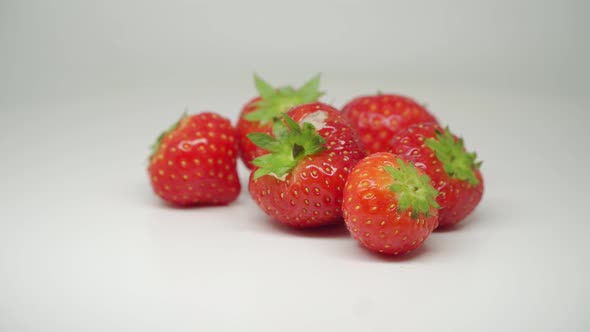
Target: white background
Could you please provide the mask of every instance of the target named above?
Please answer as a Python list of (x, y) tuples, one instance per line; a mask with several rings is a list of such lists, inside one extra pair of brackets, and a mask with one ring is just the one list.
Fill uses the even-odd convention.
[[(588, 186), (588, 145), (590, 50), (588, 39), (590, 6), (584, 1), (262, 1), (101, 1), (5, 1), (0, 1), (0, 305), (0, 331), (408, 331), (589, 331), (590, 280), (587, 212)], [(379, 91), (409, 94), (425, 104), (484, 159), (485, 195), (476, 212), (455, 229), (434, 233), (420, 250), (397, 260), (372, 255), (357, 245), (342, 226), (312, 231), (293, 231), (276, 225), (259, 211), (247, 194), (247, 171), (240, 165), (243, 191), (238, 201), (225, 208), (171, 209), (152, 194), (146, 173), (148, 145), (184, 111), (214, 110), (236, 121), (241, 106), (255, 94), (251, 73), (257, 72), (274, 84), (299, 84), (320, 71), (327, 101), (339, 107), (356, 95)]]

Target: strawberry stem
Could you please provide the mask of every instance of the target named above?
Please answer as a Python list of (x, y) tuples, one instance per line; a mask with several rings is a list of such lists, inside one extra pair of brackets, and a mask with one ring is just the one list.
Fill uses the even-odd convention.
[(296, 159), (305, 151), (303, 146), (302, 146), (298, 144), (294, 144), (293, 147), (293, 158)]

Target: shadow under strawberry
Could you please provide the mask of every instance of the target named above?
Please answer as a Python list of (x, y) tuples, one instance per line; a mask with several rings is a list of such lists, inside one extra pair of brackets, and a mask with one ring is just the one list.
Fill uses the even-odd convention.
[(291, 236), (296, 236), (310, 238), (349, 238), (350, 234), (343, 223), (320, 226), (312, 228), (296, 228), (282, 224), (271, 217), (265, 216), (261, 222), (265, 231), (267, 230), (271, 233), (275, 234), (280, 233)]
[(226, 208), (231, 203), (198, 203), (191, 205), (180, 205), (165, 201), (159, 200), (156, 204), (159, 208), (175, 210), (188, 210), (203, 209), (203, 208), (207, 209), (211, 209)]
[(414, 250), (406, 253), (402, 255), (390, 255), (376, 252), (368, 250), (364, 250), (364, 247), (359, 243), (357, 243), (357, 247), (359, 247), (355, 249), (362, 260), (365, 261), (369, 258), (375, 261), (388, 262), (402, 262), (411, 261), (421, 257), (427, 256), (431, 251), (427, 242)]

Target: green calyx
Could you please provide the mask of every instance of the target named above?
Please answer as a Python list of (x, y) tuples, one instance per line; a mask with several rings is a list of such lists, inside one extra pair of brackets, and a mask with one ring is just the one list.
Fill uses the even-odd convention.
[(180, 116), (182, 117), (166, 130), (159, 135), (155, 143), (150, 146), (151, 151), (150, 158), (157, 153), (165, 136), (174, 130), (179, 126), (180, 122), (188, 116), (187, 112), (186, 111)]
[(435, 152), (436, 155), (443, 165), (445, 173), (449, 176), (463, 181), (467, 181), (471, 186), (475, 186), (479, 184), (479, 180), (476, 176), (475, 171), (481, 167), (482, 162), (476, 162), (477, 156), (475, 152), (466, 152), (464, 146), (463, 138), (455, 139), (448, 127), (442, 132), (436, 129), (435, 138), (429, 138), (425, 140), (426, 145)]
[(389, 186), (389, 189), (398, 194), (398, 211), (401, 212), (411, 208), (411, 218), (416, 219), (421, 213), (428, 217), (431, 208), (439, 209), (440, 205), (436, 202), (436, 198), (439, 193), (431, 184), (430, 178), (426, 175), (418, 173), (414, 165), (410, 163), (406, 163), (400, 159), (396, 158), (398, 164), (397, 168), (390, 166), (383, 166), (384, 170), (395, 179), (395, 183)]
[(256, 145), (270, 152), (253, 160), (253, 164), (259, 167), (254, 174), (254, 180), (265, 175), (272, 175), (279, 179), (284, 180), (287, 174), (304, 158), (324, 150), (325, 139), (320, 135), (311, 123), (304, 122), (301, 126), (285, 113), (282, 120), (275, 121), (273, 127), (273, 136), (262, 133), (254, 133), (248, 134), (248, 138)]
[(300, 89), (295, 89), (291, 87), (287, 87), (276, 89), (256, 75), (254, 75), (256, 89), (260, 95), (261, 99), (255, 105), (257, 109), (245, 115), (245, 119), (252, 122), (258, 122), (262, 125), (280, 117), (292, 107), (302, 104), (310, 103), (316, 101), (324, 93), (319, 91), (319, 85), (320, 75), (317, 75), (307, 82)]

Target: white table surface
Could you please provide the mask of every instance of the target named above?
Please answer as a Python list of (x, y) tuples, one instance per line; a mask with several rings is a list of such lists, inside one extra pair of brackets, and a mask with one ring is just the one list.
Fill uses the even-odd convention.
[[(235, 120), (241, 106), (252, 94), (251, 81), (243, 80), (224, 90), (218, 86), (187, 87), (176, 95), (151, 91), (88, 95), (37, 102), (18, 95), (3, 103), (0, 115), (0, 185), (0, 331), (240, 331), (586, 331), (590, 328), (589, 299), (588, 185), (588, 97), (557, 92), (476, 89), (466, 86), (446, 87), (409, 84), (405, 92), (427, 103), (440, 119), (465, 138), (468, 148), (475, 149), (484, 161), (485, 195), (475, 213), (453, 230), (434, 232), (421, 249), (401, 258), (386, 258), (368, 253), (351, 239), (343, 226), (301, 232), (278, 226), (257, 209), (247, 192), (247, 171), (240, 165), (243, 190), (239, 200), (227, 207), (177, 209), (164, 205), (151, 191), (146, 173), (148, 146), (188, 105), (190, 111), (213, 109)], [(376, 82), (331, 79), (326, 75), (327, 100), (338, 106)], [(395, 86), (393, 80), (381, 80), (375, 87)]]

